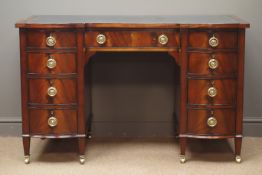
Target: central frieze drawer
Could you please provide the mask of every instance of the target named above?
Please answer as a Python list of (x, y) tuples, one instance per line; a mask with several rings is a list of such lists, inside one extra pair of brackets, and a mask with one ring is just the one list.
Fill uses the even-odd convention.
[(112, 31), (106, 31), (102, 30), (104, 31), (90, 31), (86, 32), (85, 37), (85, 39), (87, 47), (178, 47), (179, 43), (179, 35), (178, 31), (172, 30), (148, 30), (150, 31), (142, 30), (130, 31), (126, 30)]

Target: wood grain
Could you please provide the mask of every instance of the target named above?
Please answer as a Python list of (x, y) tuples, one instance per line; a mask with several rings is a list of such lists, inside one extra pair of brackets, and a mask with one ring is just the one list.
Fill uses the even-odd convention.
[[(236, 75), (237, 71), (237, 54), (235, 53), (220, 53), (222, 52), (216, 53), (206, 53), (192, 52), (194, 53), (190, 53), (188, 59), (189, 59), (188, 64), (188, 74), (197, 76), (210, 75)], [(209, 65), (208, 64), (209, 60), (213, 58), (213, 55), (218, 62), (218, 67), (215, 69), (210, 69)]]
[[(203, 105), (207, 104), (220, 105), (231, 105), (237, 103), (235, 102), (236, 96), (236, 85), (234, 80), (218, 80), (214, 79), (216, 80), (189, 80), (188, 83), (188, 104), (198, 104)], [(208, 89), (211, 87), (215, 87), (217, 90), (217, 95), (214, 97), (209, 97), (208, 94)], [(210, 81), (211, 81), (215, 84), (213, 86)]]
[[(76, 80), (72, 79), (31, 79), (28, 81), (29, 89), (29, 97), (28, 101), (29, 103), (42, 104), (73, 104), (77, 103), (76, 82)], [(48, 88), (52, 86), (56, 88), (57, 90), (57, 95), (53, 97), (49, 97), (47, 93)]]
[[(28, 63), (28, 73), (46, 74), (50, 74), (69, 73), (77, 73), (76, 67), (77, 69), (76, 62), (76, 54), (74, 53), (28, 53), (27, 59)], [(56, 67), (51, 69), (47, 67), (47, 62), (50, 57), (52, 57), (56, 62)]]
[[(128, 47), (132, 48), (141, 47), (178, 47), (179, 45), (179, 35), (178, 31), (174, 30), (166, 30), (160, 29), (152, 30), (154, 29), (148, 30), (128, 30), (126, 29), (109, 31), (111, 30), (109, 29), (105, 30), (95, 31), (86, 32), (85, 37), (85, 42), (88, 48), (89, 47)], [(101, 45), (97, 43), (96, 38), (98, 34), (104, 34), (106, 37), (106, 43)], [(168, 42), (166, 45), (162, 45), (158, 42), (158, 38), (162, 33), (168, 37)]]
[[(45, 30), (30, 30), (27, 35), (27, 47), (34, 48), (75, 48), (76, 46), (76, 33), (72, 31), (63, 31)], [(54, 47), (51, 47), (47, 46), (46, 42), (46, 38), (50, 36), (52, 36), (56, 39), (56, 43)]]
[(210, 127), (207, 125), (207, 121), (210, 116), (211, 118), (210, 111), (211, 110), (203, 110), (205, 109), (199, 110), (200, 109), (196, 110), (189, 110), (188, 113), (188, 123), (187, 127), (188, 129), (188, 134), (203, 135), (231, 135), (235, 135), (235, 114), (234, 110), (230, 109), (217, 109), (213, 110), (214, 112), (214, 116), (213, 116), (217, 121), (217, 125), (214, 127)]
[(209, 44), (209, 39), (214, 35), (219, 41), (219, 45), (215, 48), (213, 49), (222, 49), (220, 48), (228, 49), (237, 48), (237, 32), (233, 31), (213, 30), (202, 30), (199, 31), (191, 30), (189, 36), (189, 43), (188, 47), (195, 48), (212, 48)]
[[(34, 135), (34, 134), (39, 135), (50, 135), (69, 134), (76, 134), (77, 132), (77, 112), (74, 110), (29, 110), (30, 122), (30, 133)], [(48, 125), (48, 118), (53, 115), (50, 115), (50, 111), (54, 111), (54, 116), (56, 117), (58, 122), (57, 126), (53, 127), (53, 128)]]

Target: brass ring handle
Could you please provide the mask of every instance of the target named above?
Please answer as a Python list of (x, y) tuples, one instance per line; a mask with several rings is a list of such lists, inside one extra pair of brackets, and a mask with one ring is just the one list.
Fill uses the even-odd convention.
[(57, 126), (58, 122), (57, 118), (53, 116), (49, 118), (48, 119), (48, 124), (50, 127), (54, 127)]
[(211, 97), (215, 97), (217, 94), (217, 89), (214, 87), (210, 87), (208, 90), (208, 95)]
[(210, 127), (215, 127), (217, 125), (217, 121), (216, 118), (212, 117), (209, 117), (207, 121), (207, 125)]
[(47, 91), (48, 96), (52, 97), (56, 96), (57, 92), (57, 89), (54, 87), (49, 87)]
[(165, 34), (161, 34), (158, 38), (158, 42), (162, 45), (166, 45), (168, 42), (168, 38)]
[(97, 43), (101, 45), (105, 43), (106, 41), (106, 36), (104, 34), (100, 34), (98, 35), (97, 35), (96, 39)]
[(213, 35), (209, 40), (209, 45), (214, 48), (218, 46), (219, 45), (219, 41), (218, 38), (217, 38)]
[(210, 69), (214, 69), (218, 68), (219, 64), (218, 60), (214, 58), (213, 58), (209, 60), (208, 65)]
[(46, 66), (50, 69), (52, 69), (56, 67), (56, 59), (55, 61), (54, 57), (50, 56), (48, 60), (47, 61)]
[(56, 41), (55, 37), (51, 36), (50, 36), (46, 38), (46, 45), (50, 47), (51, 47), (55, 46), (56, 42)]

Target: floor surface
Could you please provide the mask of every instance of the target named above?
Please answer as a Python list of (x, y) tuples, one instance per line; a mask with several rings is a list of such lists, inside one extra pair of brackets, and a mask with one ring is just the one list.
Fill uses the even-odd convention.
[(44, 140), (33, 138), (31, 144), (31, 163), (28, 165), (24, 164), (22, 142), (21, 138), (17, 137), (0, 137), (0, 175), (72, 175), (82, 174), (91, 175), (183, 175), (250, 175), (262, 175), (262, 138), (258, 138), (248, 137), (244, 138), (243, 143), (242, 156), (243, 162), (240, 164), (235, 163), (233, 152), (233, 140), (190, 140), (187, 151), (187, 161), (184, 165), (179, 163), (179, 145), (177, 140), (173, 139), (94, 139), (88, 140), (86, 151), (86, 155), (87, 159), (85, 165), (80, 165), (78, 160), (76, 140), (72, 139), (58, 140)]

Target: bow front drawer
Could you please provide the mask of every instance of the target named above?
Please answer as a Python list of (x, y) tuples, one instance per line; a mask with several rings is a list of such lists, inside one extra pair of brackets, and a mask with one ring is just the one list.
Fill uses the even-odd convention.
[(54, 109), (47, 110), (31, 109), (30, 111), (29, 109), (30, 125), (30, 131), (32, 135), (44, 135), (71, 134), (69, 135), (78, 133), (77, 132), (77, 112), (74, 110), (69, 109), (61, 110), (52, 110)]
[(203, 53), (193, 52), (189, 54), (188, 69), (188, 73), (191, 75), (235, 75), (237, 71), (237, 54), (235, 53)]
[(235, 97), (236, 91), (235, 80), (229, 79), (225, 79), (221, 80), (217, 79), (213, 80), (212, 79), (210, 80), (189, 80), (188, 85), (188, 104), (193, 105), (205, 105), (209, 104), (220, 105), (233, 105), (235, 104), (236, 96)]
[(237, 32), (233, 31), (202, 31), (194, 30), (189, 32), (189, 48), (200, 48), (221, 49), (236, 49), (238, 45), (237, 44)]
[(47, 74), (67, 73), (76, 73), (76, 54), (74, 53), (29, 53), (28, 56), (28, 73)]
[(52, 49), (59, 48), (76, 48), (76, 32), (72, 31), (53, 31), (45, 30), (47, 31), (37, 30), (32, 30), (27, 32), (27, 47), (30, 48), (54, 48)]
[(190, 134), (203, 135), (231, 135), (235, 134), (235, 114), (234, 110), (230, 109), (207, 109), (209, 110), (203, 109), (190, 109), (188, 112), (188, 125), (187, 123), (188, 129), (188, 133)]
[(30, 79), (29, 82), (29, 103), (34, 104), (76, 104), (77, 100), (76, 89), (76, 80), (74, 79)]

